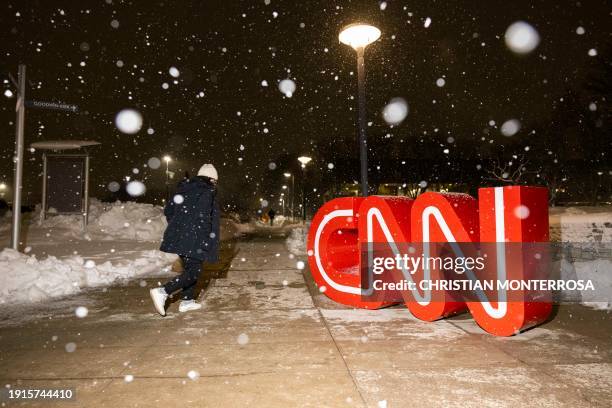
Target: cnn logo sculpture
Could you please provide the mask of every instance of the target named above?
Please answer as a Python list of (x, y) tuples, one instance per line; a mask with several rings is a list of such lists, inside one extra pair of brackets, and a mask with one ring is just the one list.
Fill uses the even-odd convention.
[[(503, 249), (510, 243), (544, 243), (549, 241), (548, 196), (546, 188), (518, 186), (479, 188), (478, 200), (466, 194), (427, 192), (415, 198), (374, 196), (337, 198), (325, 203), (315, 215), (308, 234), (308, 260), (313, 277), (320, 290), (335, 302), (359, 308), (377, 309), (396, 303), (384, 300), (373, 300), (364, 295), (361, 274), (355, 272), (367, 270), (371, 265), (362, 249), (365, 244), (387, 245), (397, 251), (397, 243), (503, 243), (495, 253), (493, 262), (498, 280), (524, 278), (530, 260), (515, 251), (510, 255)], [(415, 317), (425, 321), (434, 321), (467, 309), (480, 327), (494, 335), (509, 336), (545, 321), (551, 312), (552, 304), (546, 297), (535, 302), (514, 297), (506, 301), (501, 296), (493, 299), (459, 301), (444, 291), (433, 288), (429, 293), (405, 291), (402, 295), (405, 305)], [(423, 279), (423, 273), (412, 276), (416, 280)], [(436, 278), (436, 270), (430, 273), (429, 279)]]

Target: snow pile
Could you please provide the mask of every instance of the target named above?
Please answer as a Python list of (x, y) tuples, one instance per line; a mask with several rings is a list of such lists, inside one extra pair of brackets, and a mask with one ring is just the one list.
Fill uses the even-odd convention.
[(561, 262), (561, 275), (573, 279), (592, 280), (595, 291), (581, 291), (581, 303), (586, 306), (604, 310), (612, 310), (612, 259), (610, 259), (610, 247), (612, 243), (612, 207), (559, 207), (550, 209), (550, 241), (562, 243), (563, 258)]
[[(85, 237), (86, 239), (107, 240), (123, 239), (128, 240), (151, 241), (160, 241), (166, 228), (167, 224), (162, 207), (151, 204), (131, 202), (125, 202), (103, 203), (96, 199), (91, 199), (89, 221)], [(70, 236), (79, 238), (84, 236), (81, 229), (82, 216), (78, 215), (50, 215), (44, 221), (40, 227), (58, 229), (53, 233), (63, 233)], [(221, 240), (229, 239), (252, 231), (252, 226), (241, 224), (231, 218), (221, 218)], [(40, 205), (33, 216), (30, 228), (38, 228)]]
[(3, 283), (0, 287), (0, 304), (9, 303), (25, 303), (42, 301), (54, 297), (69, 295), (80, 292), (84, 288), (89, 287), (106, 286), (145, 276), (161, 276), (169, 274), (169, 269), (165, 267), (176, 258), (176, 256), (153, 250), (143, 251), (139, 258), (114, 264), (108, 261), (98, 265), (90, 260), (86, 260), (79, 256), (72, 256), (61, 260), (51, 255), (43, 260), (39, 260), (34, 256), (29, 256), (8, 248), (0, 251), (0, 274)]
[(131, 202), (116, 202), (107, 206), (106, 210), (92, 223), (92, 227), (105, 235), (110, 239), (115, 237), (119, 238), (151, 241), (156, 240), (160, 240), (167, 225), (162, 208), (151, 204), (147, 204)]
[(569, 242), (612, 242), (612, 207), (569, 207), (561, 208), (557, 207), (550, 210), (550, 237), (551, 241)]
[(301, 255), (306, 255), (306, 250), (308, 227), (306, 226), (299, 226), (291, 230), (289, 235), (286, 240), (286, 244), (287, 248), (292, 254), (300, 256)]
[(612, 310), (612, 261), (608, 259), (598, 259), (589, 261), (576, 261), (572, 263), (564, 261), (561, 265), (562, 269), (562, 274), (570, 275), (575, 275), (576, 279), (587, 280), (592, 280), (594, 286), (594, 290), (587, 290), (581, 291), (581, 303), (586, 306), (599, 310)]
[[(150, 204), (131, 202), (125, 202), (103, 203), (96, 199), (90, 199), (89, 222), (87, 228), (87, 236), (91, 238), (106, 240), (121, 239), (148, 241), (156, 241), (160, 240), (167, 224), (161, 207)], [(82, 217), (78, 215), (49, 215), (39, 227), (59, 229), (65, 234), (76, 237), (82, 236)], [(30, 228), (36, 228), (39, 222), (40, 206), (37, 206), (36, 211), (32, 218)]]

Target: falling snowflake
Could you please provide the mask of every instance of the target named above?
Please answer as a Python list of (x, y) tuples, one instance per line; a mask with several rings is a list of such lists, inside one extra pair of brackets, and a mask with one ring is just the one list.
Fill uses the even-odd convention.
[(278, 87), (279, 89), (286, 97), (291, 98), (293, 95), (296, 89), (296, 85), (294, 81), (290, 79), (285, 79), (281, 81), (280, 80)]
[(135, 134), (141, 129), (143, 120), (141, 114), (137, 111), (133, 109), (124, 109), (117, 114), (115, 118), (115, 124), (118, 129), (122, 132), (128, 134)]
[(169, 68), (169, 73), (172, 77), (177, 78), (179, 77), (180, 73), (180, 71), (175, 67), (173, 66)]
[(505, 121), (502, 125), (500, 130), (503, 135), (507, 137), (510, 137), (514, 135), (520, 130), (521, 126), (520, 122), (516, 119), (512, 119)]
[(407, 102), (402, 98), (393, 98), (385, 107), (383, 110), (383, 118), (388, 124), (392, 125), (396, 125), (400, 123), (405, 119), (407, 115), (409, 110)]
[(529, 208), (524, 205), (518, 205), (514, 210), (514, 216), (522, 220), (528, 218), (530, 213)]
[(537, 31), (529, 24), (523, 21), (517, 21), (508, 27), (505, 33), (505, 42), (509, 49), (518, 54), (526, 54), (534, 50), (538, 45), (540, 41), (540, 37)]
[(146, 186), (140, 181), (135, 180), (129, 182), (126, 187), (126, 191), (130, 196), (135, 197), (142, 196), (146, 191)]
[(237, 341), (239, 345), (245, 345), (249, 343), (249, 337), (246, 333), (242, 333), (237, 337)]
[(85, 318), (88, 314), (88, 308), (83, 306), (80, 306), (75, 309), (75, 315), (79, 318)]
[(161, 161), (159, 158), (155, 157), (152, 157), (148, 159), (147, 164), (149, 168), (154, 169), (158, 169), (161, 165)]

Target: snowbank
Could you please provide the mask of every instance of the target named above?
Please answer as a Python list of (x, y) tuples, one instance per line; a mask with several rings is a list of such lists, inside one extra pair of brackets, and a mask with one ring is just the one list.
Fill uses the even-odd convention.
[(0, 251), (0, 276), (2, 276), (2, 285), (0, 285), (0, 304), (7, 303), (25, 303), (42, 301), (54, 297), (69, 295), (80, 292), (84, 288), (89, 287), (106, 286), (145, 276), (162, 276), (170, 274), (168, 266), (177, 256), (154, 250), (143, 251), (137, 259), (112, 264), (108, 261), (97, 265), (91, 260), (86, 260), (79, 256), (72, 256), (61, 260), (51, 255), (43, 260), (39, 260), (34, 256), (29, 256), (8, 248)]
[[(39, 226), (39, 206), (32, 218), (30, 228), (51, 228), (56, 229), (55, 233), (60, 233), (79, 238), (83, 237), (89, 240), (111, 240), (120, 239), (146, 241), (160, 241), (167, 224), (162, 207), (151, 204), (131, 202), (125, 202), (103, 203), (96, 199), (91, 199), (90, 206), (90, 214), (86, 234), (84, 235), (81, 229), (81, 216), (75, 215), (51, 215)], [(251, 227), (240, 224), (231, 219), (221, 218), (221, 240), (230, 239), (250, 231)]]
[(595, 290), (581, 291), (581, 303), (586, 306), (599, 310), (612, 310), (612, 261), (607, 259), (598, 259), (589, 261), (576, 261), (572, 264), (563, 261), (562, 267), (567, 269), (562, 273), (574, 273), (577, 279), (588, 280), (592, 280)]
[(306, 255), (306, 253), (308, 226), (300, 226), (291, 230), (289, 235), (286, 240), (286, 245), (288, 250), (293, 254), (299, 256)]
[[(160, 240), (167, 224), (161, 207), (151, 204), (131, 202), (124, 202), (104, 203), (92, 197), (90, 204), (89, 222), (84, 238), (91, 239), (109, 240), (120, 239), (151, 241), (156, 241)], [(51, 228), (56, 230), (54, 232), (76, 237), (84, 237), (81, 228), (82, 217), (78, 215), (50, 215), (39, 225), (40, 206), (37, 206), (31, 220), (30, 228)]]
[(556, 246), (562, 251), (561, 258), (561, 275), (570, 278), (592, 280), (595, 291), (581, 291), (581, 304), (597, 309), (612, 310), (612, 258), (610, 258), (610, 249), (612, 245), (612, 207), (593, 207), (583, 206), (581, 207), (558, 207), (550, 209), (550, 241), (562, 243)]
[(612, 207), (558, 207), (550, 209), (550, 237), (551, 241), (567, 242), (612, 242)]

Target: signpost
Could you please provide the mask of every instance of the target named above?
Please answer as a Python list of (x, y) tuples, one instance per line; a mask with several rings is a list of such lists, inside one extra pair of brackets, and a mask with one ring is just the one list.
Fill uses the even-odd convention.
[(16, 114), (16, 141), (14, 163), (15, 161), (14, 178), (13, 209), (12, 222), (11, 248), (19, 250), (19, 242), (21, 219), (21, 210), (23, 163), (24, 137), (25, 103), (26, 65), (20, 64), (18, 70), (18, 74)]
[(17, 81), (9, 74), (10, 78), (17, 90), (16, 119), (16, 137), (14, 163), (15, 161), (14, 178), (13, 211), (12, 220), (11, 248), (18, 250), (20, 242), (21, 210), (22, 201), (24, 134), (25, 114), (25, 107), (73, 112), (78, 110), (78, 106), (61, 103), (25, 100), (26, 82), (26, 65), (20, 64), (18, 68), (18, 77)]
[(25, 106), (33, 108), (53, 110), (73, 112), (77, 112), (78, 108), (77, 105), (66, 104), (59, 102), (33, 101), (29, 100), (25, 102)]

